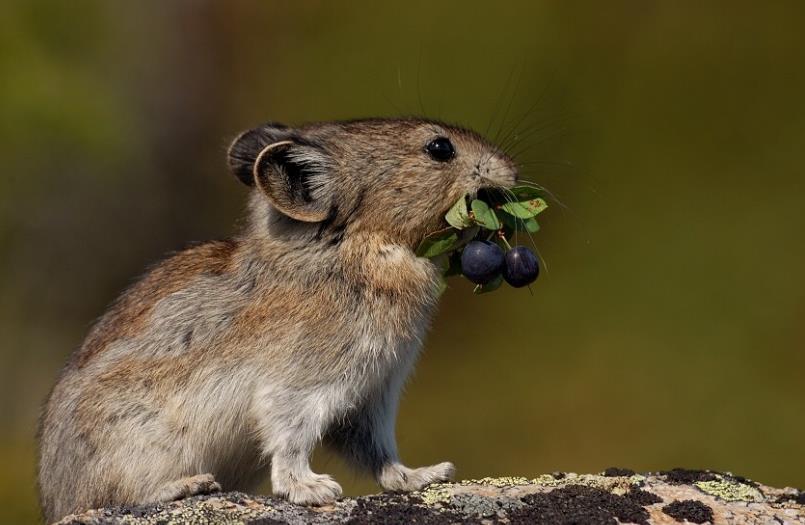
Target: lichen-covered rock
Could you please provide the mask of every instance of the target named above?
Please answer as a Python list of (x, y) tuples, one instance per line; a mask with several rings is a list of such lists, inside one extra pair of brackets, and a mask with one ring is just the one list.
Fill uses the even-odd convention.
[(319, 507), (301, 507), (273, 497), (254, 496), (233, 492), (200, 496), (163, 504), (132, 507), (98, 509), (65, 517), (58, 525), (145, 524), (213, 524), (218, 523), (260, 525), (287, 524), (442, 524), (465, 523), (488, 524), (496, 523), (557, 525), (578, 523), (615, 525), (619, 523), (652, 524), (696, 523), (737, 524), (805, 524), (805, 493), (793, 488), (777, 489), (726, 473), (677, 469), (653, 474), (639, 475), (629, 470), (612, 468), (599, 475), (566, 473), (545, 475), (532, 479), (520, 477), (487, 478), (431, 485), (422, 491), (408, 494), (389, 493), (357, 498), (346, 498), (330, 505)]

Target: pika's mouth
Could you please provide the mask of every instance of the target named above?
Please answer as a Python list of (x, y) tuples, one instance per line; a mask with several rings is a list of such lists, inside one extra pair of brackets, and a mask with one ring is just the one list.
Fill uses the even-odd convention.
[(504, 204), (509, 200), (507, 197), (507, 189), (496, 185), (494, 186), (482, 186), (470, 197), (476, 198), (485, 202), (490, 206), (498, 206)]

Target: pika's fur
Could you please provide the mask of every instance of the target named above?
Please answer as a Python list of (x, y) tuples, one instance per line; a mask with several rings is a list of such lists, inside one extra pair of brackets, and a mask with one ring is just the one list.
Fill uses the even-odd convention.
[[(518, 173), (506, 154), (471, 131), (433, 121), (417, 119), (375, 119), (305, 125), (295, 129), (271, 123), (241, 134), (229, 149), (229, 167), (251, 189), (249, 221), (243, 232), (232, 240), (202, 244), (177, 253), (152, 269), (112, 305), (68, 362), (46, 404), (40, 423), (39, 482), (41, 503), (48, 522), (86, 508), (163, 501), (221, 489), (249, 491), (269, 472), (274, 492), (300, 504), (321, 504), (339, 497), (342, 488), (329, 476), (311, 472), (308, 458), (318, 442), (328, 443), (354, 464), (372, 473), (385, 490), (414, 490), (451, 477), (455, 468), (449, 463), (410, 469), (399, 462), (395, 438), (395, 420), (400, 392), (416, 360), (438, 296), (439, 271), (430, 261), (415, 256), (413, 250), (426, 233), (444, 226), (443, 214), (461, 195), (488, 186), (512, 186)], [(450, 140), (452, 155), (433, 154), (432, 142), (438, 138)]]

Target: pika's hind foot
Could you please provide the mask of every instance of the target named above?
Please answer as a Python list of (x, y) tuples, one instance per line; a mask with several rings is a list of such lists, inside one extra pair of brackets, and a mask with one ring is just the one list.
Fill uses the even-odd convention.
[(342, 495), (342, 488), (331, 476), (322, 474), (315, 474), (311, 473), (311, 475), (297, 479), (290, 477), (278, 483), (273, 481), (274, 485), (274, 493), (287, 498), (292, 503), (304, 505), (321, 505), (333, 502)]
[(207, 494), (221, 491), (221, 486), (215, 480), (212, 474), (200, 474), (170, 482), (159, 488), (150, 499), (152, 501), (164, 502), (176, 500), (196, 495)]
[(412, 491), (419, 490), (432, 483), (448, 481), (452, 479), (455, 472), (455, 468), (453, 464), (449, 462), (444, 462), (434, 465), (412, 469), (398, 463), (390, 464), (383, 468), (378, 480), (383, 489), (394, 491)]

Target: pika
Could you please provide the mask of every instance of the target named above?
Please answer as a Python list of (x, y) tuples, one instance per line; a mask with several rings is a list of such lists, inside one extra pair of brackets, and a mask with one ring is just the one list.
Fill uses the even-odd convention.
[(250, 491), (269, 474), (273, 492), (298, 504), (323, 504), (339, 498), (342, 488), (328, 475), (314, 473), (308, 464), (313, 448), (322, 443), (333, 448), (354, 465), (372, 474), (384, 490), (412, 491), (452, 477), (455, 467), (449, 462), (412, 469), (401, 464), (395, 440), (395, 421), (401, 390), (418, 357), (438, 299), (440, 272), (429, 260), (415, 256), (414, 249), (425, 235), (446, 225), (443, 215), (460, 196), (488, 187), (511, 187), (517, 180), (517, 166), (504, 152), (472, 131), (430, 120), (406, 118), (316, 123), (294, 128), (272, 122), (240, 134), (228, 150), (228, 164), (233, 174), (250, 189), (248, 220), (234, 239), (202, 243), (168, 257), (122, 294), (93, 326), (82, 345), (71, 355), (46, 403), (40, 420), (38, 485), (45, 518), (50, 522), (72, 512), (103, 506), (166, 501), (224, 489)]

